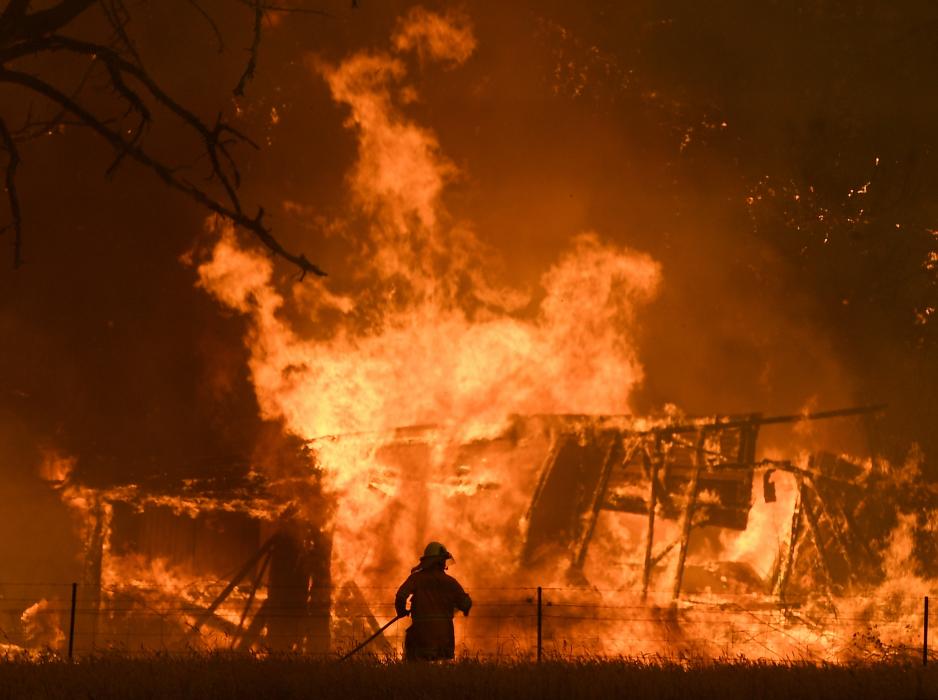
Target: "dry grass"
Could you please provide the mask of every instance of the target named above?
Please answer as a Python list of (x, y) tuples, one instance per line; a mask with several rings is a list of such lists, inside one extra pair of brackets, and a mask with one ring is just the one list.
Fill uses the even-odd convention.
[(184, 698), (321, 698), (347, 700), (358, 698), (443, 698), (447, 700), (512, 698), (517, 700), (553, 698), (576, 699), (608, 698), (703, 699), (743, 699), (842, 698), (871, 699), (938, 698), (938, 664), (925, 669), (917, 665), (888, 664), (853, 666), (828, 666), (734, 662), (682, 664), (657, 661), (615, 660), (568, 662), (551, 661), (538, 665), (529, 662), (497, 663), (470, 661), (440, 665), (413, 665), (364, 659), (342, 663), (287, 656), (266, 658), (220, 655), (153, 656), (135, 657), (108, 655), (85, 659), (71, 665), (52, 658), (36, 660), (9, 657), (0, 663), (0, 698)]

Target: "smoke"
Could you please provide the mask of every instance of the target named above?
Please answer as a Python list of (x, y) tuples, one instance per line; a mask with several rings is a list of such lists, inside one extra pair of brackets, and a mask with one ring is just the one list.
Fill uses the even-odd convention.
[(395, 50), (399, 52), (416, 51), (422, 60), (432, 60), (441, 62), (447, 67), (452, 68), (462, 64), (471, 56), (476, 46), (476, 41), (468, 18), (460, 13), (451, 11), (444, 15), (428, 11), (422, 7), (416, 6), (411, 9), (405, 18), (401, 19), (392, 40)]

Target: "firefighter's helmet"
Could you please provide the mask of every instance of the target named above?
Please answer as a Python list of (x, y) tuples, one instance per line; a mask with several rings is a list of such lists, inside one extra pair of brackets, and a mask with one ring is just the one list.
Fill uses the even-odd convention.
[(443, 544), (433, 541), (428, 544), (425, 548), (421, 561), (435, 560), (440, 561), (452, 560), (453, 556), (448, 551)]

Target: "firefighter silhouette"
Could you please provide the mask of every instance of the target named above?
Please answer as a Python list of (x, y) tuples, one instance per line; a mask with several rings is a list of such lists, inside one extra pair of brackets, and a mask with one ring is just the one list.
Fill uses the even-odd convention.
[[(472, 604), (471, 599), (456, 579), (446, 574), (447, 562), (454, 558), (440, 542), (430, 542), (426, 547), (418, 565), (412, 569), (411, 574), (398, 589), (395, 599), (395, 606), (398, 616), (411, 615), (412, 623), (405, 633), (405, 659), (409, 661), (452, 659), (455, 654), (455, 646), (453, 616), (457, 609), (467, 616)], [(409, 612), (406, 605), (409, 597), (411, 603)]]

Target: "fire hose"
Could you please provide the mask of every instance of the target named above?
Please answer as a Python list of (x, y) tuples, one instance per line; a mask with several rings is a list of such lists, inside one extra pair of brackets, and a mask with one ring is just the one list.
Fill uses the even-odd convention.
[(398, 615), (386, 623), (373, 634), (348, 652), (339, 659), (340, 662), (346, 660), (378, 637), (393, 624), (399, 620), (409, 615), (409, 611), (402, 615)]

